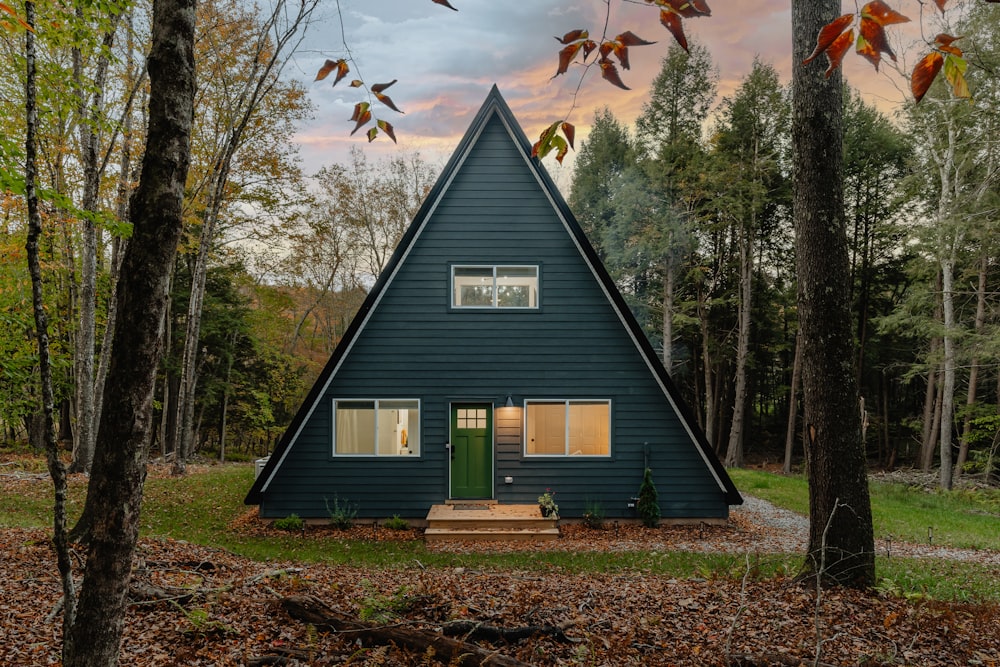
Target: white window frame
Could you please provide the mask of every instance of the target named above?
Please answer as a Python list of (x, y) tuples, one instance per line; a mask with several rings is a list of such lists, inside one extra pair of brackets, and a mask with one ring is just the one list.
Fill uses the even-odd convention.
[[(540, 273), (540, 264), (456, 264), (451, 266), (450, 273), (450, 302), (451, 308), (461, 310), (491, 310), (495, 309), (512, 310), (538, 310), (540, 306)], [(491, 298), (492, 303), (488, 305), (464, 305), (459, 302), (456, 281), (456, 270), (469, 269), (488, 270), (492, 273)], [(499, 294), (498, 273), (510, 269), (534, 271), (534, 282), (528, 284), (529, 291), (533, 286), (534, 292), (529, 294), (529, 306), (520, 306), (500, 305), (499, 300)], [(501, 274), (500, 279), (504, 279)]]
[[(524, 440), (522, 449), (524, 457), (537, 458), (574, 458), (587, 459), (612, 458), (612, 403), (610, 399), (595, 398), (589, 399), (534, 398), (524, 400), (524, 422), (523, 426)], [(607, 453), (601, 454), (594, 454), (574, 453), (569, 451), (571, 426), (570, 421), (570, 405), (581, 404), (603, 404), (607, 406)], [(563, 404), (565, 410), (564, 453), (530, 453), (528, 449), (529, 420), (530, 404)]]
[[(332, 456), (348, 458), (377, 458), (398, 459), (419, 458), (422, 452), (421, 433), (422, 405), (421, 400), (417, 398), (383, 398), (379, 399), (365, 398), (336, 398), (332, 401), (331, 424), (331, 440)], [(372, 403), (374, 407), (374, 429), (373, 433), (374, 443), (373, 453), (353, 453), (337, 452), (337, 411), (340, 403), (350, 404), (355, 403)], [(416, 428), (407, 428), (407, 435), (408, 445), (415, 443), (415, 449), (410, 445), (410, 454), (394, 453), (379, 453), (379, 410), (382, 403), (410, 403), (416, 405)]]

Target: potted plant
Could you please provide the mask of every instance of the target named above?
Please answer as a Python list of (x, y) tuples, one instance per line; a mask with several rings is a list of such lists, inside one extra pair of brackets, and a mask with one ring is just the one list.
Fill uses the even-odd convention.
[(546, 489), (546, 491), (538, 497), (538, 502), (541, 513), (543, 517), (550, 517), (558, 520), (558, 507), (554, 498), (555, 492), (550, 489)]

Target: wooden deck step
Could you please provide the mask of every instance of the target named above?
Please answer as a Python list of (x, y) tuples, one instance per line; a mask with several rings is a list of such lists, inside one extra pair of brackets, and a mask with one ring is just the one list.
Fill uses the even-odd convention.
[(469, 502), (433, 505), (427, 516), (427, 527), (424, 533), (426, 542), (453, 540), (481, 541), (485, 540), (534, 541), (552, 540), (560, 537), (556, 519), (542, 517), (536, 505), (506, 505)]

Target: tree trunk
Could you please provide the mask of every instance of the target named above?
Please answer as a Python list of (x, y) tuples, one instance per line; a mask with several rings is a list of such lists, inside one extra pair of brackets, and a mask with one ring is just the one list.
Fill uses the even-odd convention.
[(952, 433), (956, 371), (954, 292), (954, 253), (941, 262), (942, 284), (942, 300), (945, 332), (943, 338), (944, 355), (939, 448), (940, 471), (939, 478), (940, 489), (950, 490), (953, 484), (952, 473)]
[[(938, 392), (937, 382), (938, 370), (937, 366), (933, 366), (928, 373), (923, 413), (922, 434), (920, 456), (920, 467), (923, 472), (930, 472), (933, 460), (934, 446), (936, 442), (935, 433), (936, 418), (935, 414), (939, 404), (937, 400)], [(931, 340), (930, 356), (933, 357), (939, 344), (939, 339), (935, 338)]]
[(726, 467), (740, 467), (743, 463), (743, 436), (747, 398), (747, 377), (746, 369), (749, 350), (751, 319), (751, 306), (753, 259), (752, 222), (749, 227), (741, 223), (741, 228), (738, 232), (740, 260), (740, 295), (738, 317), (738, 335), (736, 355), (735, 384), (733, 416), (725, 461)]
[(810, 499), (810, 536), (804, 574), (820, 580), (865, 589), (875, 584), (874, 539), (859, 411), (859, 393), (855, 375), (848, 256), (843, 204), (842, 81), (839, 70), (828, 78), (824, 76), (825, 63), (800, 64), (813, 49), (820, 29), (841, 14), (839, 0), (792, 0), (793, 47), (793, 110), (792, 114), (793, 198), (800, 326), (802, 333), (802, 371)]
[[(76, 615), (76, 595), (67, 530), (67, 470), (62, 462), (54, 428), (54, 395), (49, 345), (48, 320), (44, 302), (39, 242), (42, 232), (41, 216), (36, 187), (37, 170), (36, 133), (38, 122), (34, 29), (35, 23), (35, 4), (25, 1), (25, 21), (29, 28), (25, 33), (25, 117), (26, 125), (25, 148), (25, 197), (28, 214), (28, 232), (26, 240), (26, 251), (32, 291), (32, 302), (38, 351), (41, 401), (40, 407), (42, 439), (46, 454), (48, 471), (53, 481), (54, 494), (53, 517), (53, 541), (64, 599), (63, 632), (65, 636)], [(68, 640), (64, 646), (73, 646)]]
[(801, 329), (796, 336), (795, 350), (789, 398), (789, 412), (786, 430), (785, 453), (783, 469), (784, 474), (790, 474), (792, 469), (792, 457), (798, 411), (797, 411), (799, 384), (800, 384), (802, 347), (801, 340)]
[(672, 326), (674, 306), (674, 268), (673, 261), (669, 259), (665, 262), (663, 280), (663, 314), (662, 319), (663, 341), (663, 362), (668, 374), (672, 373), (672, 352), (673, 330)]
[(704, 291), (704, 286), (700, 281), (697, 287), (697, 311), (701, 335), (701, 350), (704, 378), (704, 429), (706, 440), (712, 448), (716, 449), (715, 434), (715, 394), (713, 382), (712, 363), (710, 343), (711, 339), (708, 318), (709, 312)]
[[(963, 467), (967, 460), (972, 427), (972, 409), (976, 402), (978, 390), (979, 360), (978, 355), (974, 355), (970, 362), (969, 378), (966, 405), (966, 413), (964, 418), (959, 450), (954, 473), (955, 477), (961, 476)], [(985, 326), (986, 316), (986, 301), (987, 277), (989, 265), (989, 259), (985, 254), (980, 261), (977, 291), (977, 305), (974, 326), (974, 332), (977, 337), (981, 336)]]
[(88, 539), (86, 562), (76, 619), (66, 637), (65, 667), (100, 667), (117, 665), (132, 559), (137, 539), (151, 428), (153, 387), (163, 345), (162, 334), (168, 282), (182, 228), (182, 200), (189, 161), (195, 87), (193, 54), (195, 13), (195, 0), (154, 0), (148, 68), (150, 78), (149, 125), (139, 184), (130, 203), (133, 235), (123, 257), (122, 278), (118, 286), (120, 314), (115, 324), (113, 349), (86, 504), (92, 518)]
[[(77, 427), (71, 473), (90, 470), (94, 452), (95, 402), (96, 283), (98, 250), (96, 224), (90, 216), (83, 216), (83, 247), (81, 257), (79, 304), (79, 328), (75, 353), (76, 365)], [(99, 157), (99, 137), (98, 130), (109, 57), (120, 14), (112, 14), (97, 60), (97, 69), (92, 83), (93, 98), (88, 106), (82, 69), (82, 55), (78, 47), (73, 48), (74, 79), (83, 167), (83, 194), (81, 205), (82, 211), (97, 213), (101, 171)], [(83, 20), (83, 8), (77, 5), (77, 18)]]

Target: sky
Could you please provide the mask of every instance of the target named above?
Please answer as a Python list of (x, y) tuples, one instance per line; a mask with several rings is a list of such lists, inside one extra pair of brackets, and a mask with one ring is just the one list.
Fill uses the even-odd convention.
[[(589, 28), (592, 38), (601, 35), (608, 8), (605, 0), (450, 0), (457, 12), (427, 0), (339, 0), (343, 34), (335, 0), (324, 0), (289, 73), (302, 79), (316, 107), (314, 119), (302, 125), (297, 136), (306, 173), (312, 174), (322, 165), (347, 162), (350, 146), (361, 146), (371, 158), (403, 151), (418, 151), (433, 164), (444, 164), (495, 82), (529, 138), (534, 141), (545, 127), (569, 114), (582, 68), (573, 66), (568, 73), (555, 78), (560, 44), (554, 38), (577, 28)], [(719, 98), (733, 94), (757, 55), (774, 66), (786, 83), (792, 74), (790, 0), (708, 0), (714, 14), (683, 21), (688, 38), (706, 44), (720, 72)], [(639, 113), (673, 37), (659, 22), (659, 10), (645, 3), (610, 0), (609, 38), (627, 30), (657, 44), (630, 48), (631, 69), (620, 73), (629, 91), (609, 85), (595, 68), (585, 78), (569, 121), (577, 126), (577, 148), (585, 140), (595, 110), (607, 105), (619, 120), (631, 124)], [(384, 136), (369, 145), (362, 131), (350, 137), (354, 123), (348, 121), (356, 103), (365, 99), (359, 91), (346, 85), (355, 76), (371, 84), (399, 80), (385, 92), (405, 114), (381, 108), (375, 114), (394, 124), (398, 147)], [(845, 77), (871, 102), (888, 113), (901, 99), (899, 74), (876, 73), (862, 58), (849, 53), (844, 65)], [(333, 87), (331, 78), (316, 83), (312, 79), (325, 60), (346, 57), (345, 42), (356, 62), (346, 80)], [(545, 166), (564, 190), (572, 176), (572, 152), (562, 168), (550, 157)]]

